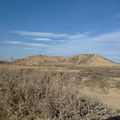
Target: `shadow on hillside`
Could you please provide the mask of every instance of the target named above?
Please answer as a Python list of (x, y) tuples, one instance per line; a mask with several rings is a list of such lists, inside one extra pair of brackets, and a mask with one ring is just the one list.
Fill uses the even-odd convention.
[(120, 116), (116, 116), (112, 117), (105, 120), (120, 120)]

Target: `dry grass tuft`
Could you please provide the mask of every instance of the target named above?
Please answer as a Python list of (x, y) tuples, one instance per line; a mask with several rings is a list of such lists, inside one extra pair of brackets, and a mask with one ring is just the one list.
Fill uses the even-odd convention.
[(113, 113), (107, 107), (100, 103), (89, 99), (79, 95), (78, 92), (69, 80), (71, 78), (67, 78), (67, 80), (64, 80), (66, 76), (65, 75), (64, 73), (54, 72), (43, 72), (31, 69), (8, 70), (7, 70), (4, 69), (0, 71), (0, 120), (101, 120), (109, 117), (113, 115)]

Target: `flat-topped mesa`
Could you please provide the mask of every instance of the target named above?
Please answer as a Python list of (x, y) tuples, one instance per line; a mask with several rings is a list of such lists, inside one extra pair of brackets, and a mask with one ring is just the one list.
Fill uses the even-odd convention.
[(97, 54), (79, 54), (81, 55), (76, 55), (72, 57), (69, 58), (70, 62), (79, 64), (84, 65), (111, 65), (116, 64), (111, 61)]

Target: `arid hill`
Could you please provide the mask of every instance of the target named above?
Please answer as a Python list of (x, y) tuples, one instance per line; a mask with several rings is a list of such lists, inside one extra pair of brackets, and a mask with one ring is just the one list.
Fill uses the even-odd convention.
[(116, 64), (111, 61), (97, 54), (82, 54), (80, 55), (76, 55), (70, 58), (69, 59), (70, 62), (84, 65), (111, 65)]
[(16, 60), (13, 62), (17, 63), (29, 65), (38, 65), (52, 63), (62, 63), (67, 62), (67, 59), (64, 57), (53, 56), (41, 55), (34, 55), (36, 56), (31, 56), (21, 59)]
[(56, 64), (63, 63), (73, 64), (86, 65), (112, 65), (116, 64), (111, 61), (97, 54), (79, 54), (81, 55), (76, 55), (71, 57), (67, 57), (53, 56), (41, 55), (31, 56), (21, 59), (13, 61), (20, 64), (31, 65), (38, 65), (49, 64), (54, 63), (54, 64), (58, 63)]

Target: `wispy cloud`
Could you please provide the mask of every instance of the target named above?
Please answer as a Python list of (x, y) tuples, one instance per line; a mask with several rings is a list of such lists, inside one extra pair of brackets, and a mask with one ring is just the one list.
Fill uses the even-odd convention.
[(20, 35), (33, 36), (38, 37), (36, 36), (41, 37), (54, 37), (59, 38), (64, 37), (68, 37), (68, 35), (66, 34), (59, 34), (51, 33), (41, 32), (37, 32), (23, 31), (12, 31), (12, 33), (15, 33)]
[[(68, 41), (74, 40), (72, 41), (76, 40), (81, 41), (88, 40), (92, 42), (93, 41), (99, 42), (100, 41), (104, 41), (102, 42), (107, 41), (120, 41), (120, 31), (110, 33), (102, 34), (96, 36), (90, 37), (88, 33), (82, 33), (82, 34), (80, 33), (72, 35), (70, 34), (59, 34), (51, 33), (37, 32), (21, 31), (14, 31), (11, 33), (15, 33), (21, 35), (33, 36), (38, 38), (33, 38), (34, 40), (39, 41), (48, 41), (46, 42), (50, 41), (54, 41), (50, 38), (61, 38), (64, 40), (57, 40), (60, 41), (64, 42), (70, 40)], [(40, 36), (38, 37), (36, 36)]]
[(98, 41), (108, 42), (112, 42), (110, 41), (116, 42), (114, 41), (118, 42), (119, 41), (120, 43), (120, 31), (116, 31), (118, 32), (107, 33), (109, 34), (103, 34), (90, 38), (92, 40), (100, 42)]
[(16, 41), (3, 41), (3, 43), (12, 44), (18, 44), (16, 45), (24, 44), (24, 42)]
[(34, 38), (34, 40), (38, 41), (49, 42), (54, 41), (48, 38)]
[(28, 47), (23, 49), (28, 50), (33, 50), (31, 51), (35, 50), (33, 51), (39, 51), (44, 49), (38, 48), (34, 48)]
[(68, 40), (57, 40), (56, 42), (60, 43), (64, 43)]
[[(106, 54), (105, 55), (109, 54), (108, 55), (115, 53), (113, 51), (119, 48), (120, 48), (120, 31), (113, 32), (109, 33), (100, 34), (98, 35), (94, 35), (94, 36), (87, 33), (69, 34), (58, 34), (52, 33), (34, 32), (26, 32), (23, 31), (19, 32), (13, 32), (23, 36), (25, 35), (30, 36), (35, 40), (38, 41), (49, 41), (53, 40), (54, 41), (49, 44), (53, 46), (51, 47), (47, 47), (47, 49), (45, 49), (45, 53), (49, 53), (55, 55), (69, 55), (81, 53), (97, 53), (102, 55)], [(31, 47), (36, 46), (34, 47), (42, 46), (46, 46), (46, 44), (41, 44), (29, 43), (22, 43), (19, 41), (12, 41), (12, 44), (18, 44), (27, 45), (27, 44)], [(47, 46), (49, 46), (48, 44)], [(59, 43), (60, 42), (62, 43)]]
[(41, 47), (51, 47), (49, 45), (36, 43), (29, 43), (18, 41), (3, 41), (3, 43), (15, 45), (22, 45), (34, 47), (36, 48)]
[(69, 35), (68, 39), (73, 40), (81, 40), (82, 38), (86, 38), (88, 36), (85, 34), (77, 34), (75, 35)]
[(79, 37), (81, 38), (78, 37), (77, 39), (79, 40), (73, 41), (75, 40), (70, 40), (67, 42), (61, 45), (56, 45), (58, 46), (52, 47), (49, 51), (49, 52), (57, 55), (58, 54), (63, 55), (61, 54), (68, 55), (80, 53), (91, 53), (108, 54), (112, 54), (113, 52), (113, 50), (120, 48), (120, 31), (118, 31), (116, 32), (108, 33), (94, 36), (90, 37), (92, 36)]
[(80, 40), (81, 38), (85, 38), (87, 36), (88, 32), (76, 34), (75, 35), (67, 34), (61, 34), (51, 33), (41, 32), (37, 32), (23, 31), (12, 31), (12, 33), (24, 36), (40, 37), (44, 37), (42, 38), (34, 38), (34, 40), (43, 41), (53, 41), (49, 38), (65, 38), (67, 40)]

